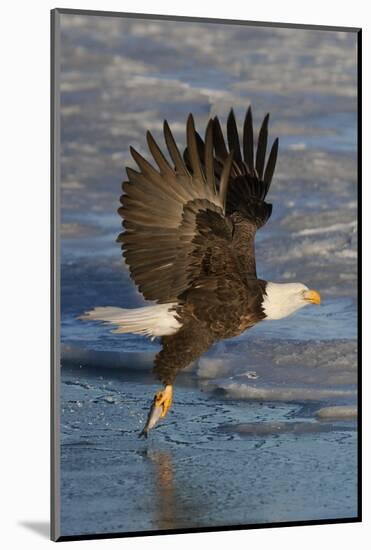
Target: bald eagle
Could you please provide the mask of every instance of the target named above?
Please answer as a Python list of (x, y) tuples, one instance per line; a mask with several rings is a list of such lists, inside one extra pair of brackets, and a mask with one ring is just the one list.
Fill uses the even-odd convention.
[(164, 135), (169, 157), (165, 156), (151, 134), (147, 132), (148, 148), (158, 167), (153, 166), (133, 148), (129, 150), (139, 170), (128, 168), (119, 210), (124, 230), (118, 237), (131, 276), (144, 298), (156, 304), (134, 309), (124, 309), (116, 307), (98, 307), (84, 314), (81, 319), (102, 321), (116, 326), (115, 333), (132, 333), (160, 338), (162, 348), (154, 360), (154, 373), (164, 387), (155, 394), (146, 425), (142, 433), (146, 435), (159, 419), (165, 417), (172, 403), (174, 383), (177, 373), (195, 360), (218, 341), (239, 335), (261, 321), (286, 317), (307, 304), (320, 304), (320, 294), (301, 283), (274, 283), (258, 278), (255, 261), (255, 234), (270, 218), (273, 206), (265, 201), (275, 170), (279, 139), (274, 140), (266, 163), (269, 113), (263, 120), (254, 152), (253, 120), (250, 106), (244, 119), (242, 149), (233, 110), (228, 115), (226, 141), (217, 117), (211, 118), (207, 125), (204, 140), (196, 131), (192, 113), (188, 117), (186, 127), (186, 147), (182, 155), (168, 124), (164, 121)]

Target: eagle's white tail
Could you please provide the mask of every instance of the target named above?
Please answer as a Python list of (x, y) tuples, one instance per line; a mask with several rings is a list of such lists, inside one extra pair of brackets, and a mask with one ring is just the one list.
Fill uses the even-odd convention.
[(143, 334), (152, 337), (175, 334), (182, 325), (177, 319), (175, 309), (176, 303), (169, 304), (160, 304), (133, 309), (127, 309), (115, 307), (97, 307), (81, 316), (80, 319), (90, 321), (101, 321), (118, 326), (112, 333), (128, 333)]

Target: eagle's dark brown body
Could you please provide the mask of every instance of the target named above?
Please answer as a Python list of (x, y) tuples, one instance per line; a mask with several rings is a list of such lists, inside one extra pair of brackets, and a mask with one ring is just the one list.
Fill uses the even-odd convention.
[(178, 371), (188, 365), (209, 349), (210, 346), (220, 340), (236, 336), (253, 326), (265, 317), (261, 305), (266, 281), (254, 280), (248, 280), (241, 284), (237, 276), (230, 279), (223, 279), (218, 277), (206, 280), (203, 286), (187, 291), (182, 299), (178, 308), (178, 313), (182, 326), (176, 334), (162, 337), (162, 349), (156, 356), (154, 373), (165, 384), (172, 384)]
[(267, 282), (258, 279), (256, 275), (254, 241), (256, 232), (269, 218), (272, 208), (265, 200), (274, 172), (279, 140), (274, 142), (266, 165), (268, 114), (264, 119), (259, 135), (256, 154), (254, 153), (252, 117), (250, 108), (244, 120), (242, 153), (233, 110), (229, 116), (227, 126), (227, 146), (217, 117), (210, 120), (203, 140), (195, 130), (192, 115), (187, 120), (187, 146), (182, 156), (168, 126), (164, 123), (164, 135), (171, 162), (168, 161), (151, 135), (147, 133), (148, 146), (157, 165), (157, 170), (132, 148), (132, 155), (140, 170), (127, 169), (128, 181), (124, 183), (119, 212), (123, 219), (124, 232), (118, 236), (132, 278), (145, 298), (161, 304), (172, 304), (181, 327), (173, 334), (161, 336), (162, 349), (155, 358), (155, 374), (165, 384), (172, 384), (179, 369), (186, 367), (217, 341), (238, 335), (265, 318), (262, 306)]

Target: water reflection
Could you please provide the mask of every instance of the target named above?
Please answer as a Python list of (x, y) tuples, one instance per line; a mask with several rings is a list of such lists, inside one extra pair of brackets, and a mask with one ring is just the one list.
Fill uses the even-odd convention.
[(177, 528), (179, 521), (179, 515), (182, 515), (178, 509), (178, 501), (181, 505), (181, 499), (176, 499), (176, 489), (174, 479), (174, 471), (172, 457), (171, 453), (167, 450), (162, 449), (158, 450), (153, 449), (149, 449), (146, 454), (153, 467), (153, 472), (154, 484), (156, 488), (156, 492), (157, 504), (154, 508), (154, 519), (159, 529)]
[(160, 448), (151, 448), (146, 450), (145, 454), (152, 466), (156, 503), (154, 507), (154, 515), (153, 519), (158, 529), (175, 529), (200, 526), (203, 524), (196, 519), (201, 516), (201, 508), (205, 508), (205, 495), (204, 491), (192, 487), (190, 483), (184, 480), (183, 475), (179, 475), (185, 459), (180, 459), (180, 463), (176, 462), (170, 449)]

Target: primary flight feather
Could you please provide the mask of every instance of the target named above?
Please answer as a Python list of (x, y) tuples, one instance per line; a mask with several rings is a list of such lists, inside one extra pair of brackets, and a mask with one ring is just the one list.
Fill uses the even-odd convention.
[(166, 415), (172, 403), (173, 385), (177, 372), (195, 360), (217, 341), (239, 335), (264, 319), (280, 319), (311, 303), (320, 304), (320, 295), (301, 283), (273, 283), (257, 278), (255, 258), (255, 233), (268, 221), (273, 207), (265, 200), (274, 174), (278, 151), (278, 138), (273, 142), (267, 159), (269, 114), (265, 116), (260, 129), (255, 151), (252, 114), (249, 107), (243, 125), (242, 149), (233, 110), (229, 114), (227, 122), (226, 143), (218, 117), (209, 120), (204, 139), (196, 132), (193, 116), (189, 115), (186, 127), (186, 149), (181, 154), (168, 124), (164, 121), (164, 137), (168, 152), (167, 158), (149, 131), (147, 137), (148, 148), (157, 166), (151, 164), (132, 147), (131, 152), (139, 170), (127, 169), (128, 181), (124, 182), (119, 213), (122, 217), (124, 230), (118, 237), (131, 276), (144, 298), (157, 304), (131, 310), (114, 307), (98, 307), (82, 316), (83, 320), (97, 320), (113, 324), (117, 333), (134, 333), (161, 338), (162, 349), (155, 358), (154, 374), (165, 386), (155, 396), (143, 434), (147, 434), (160, 418)]

